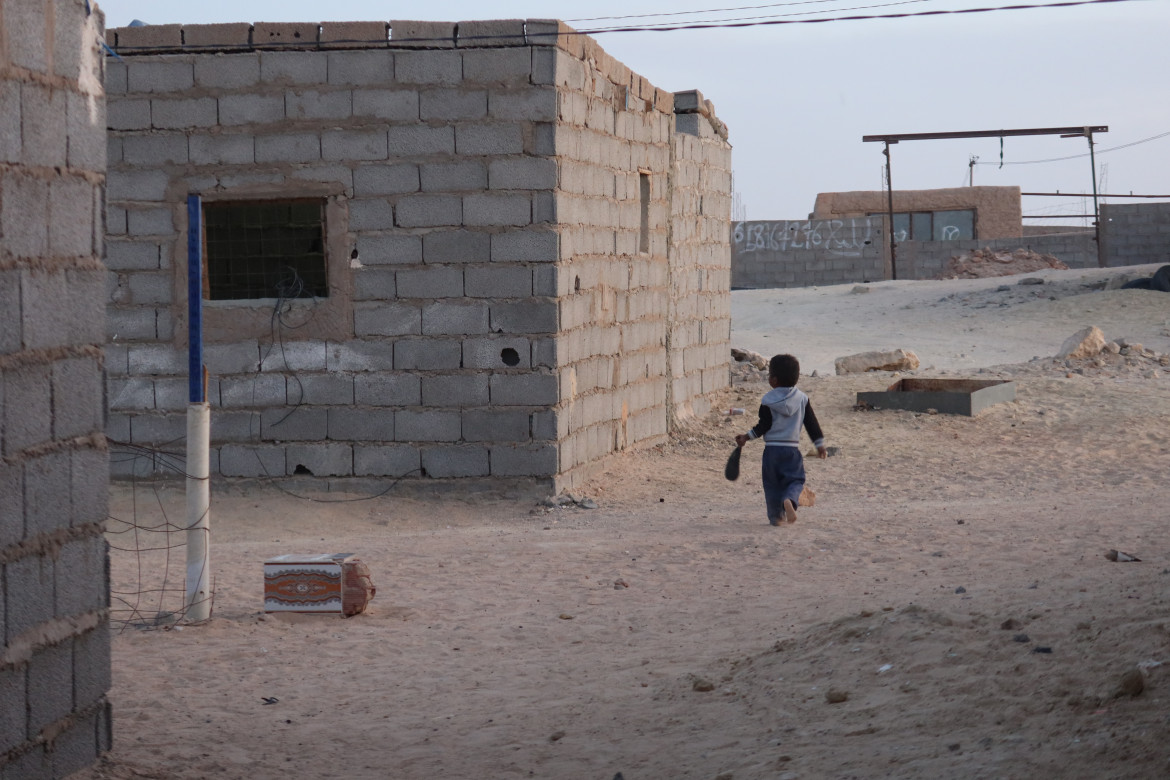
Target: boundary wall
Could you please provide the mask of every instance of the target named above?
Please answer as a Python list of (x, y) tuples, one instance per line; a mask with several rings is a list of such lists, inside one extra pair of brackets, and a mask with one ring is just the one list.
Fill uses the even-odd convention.
[(103, 434), (102, 345), (104, 338), (103, 203), (106, 121), (102, 85), (102, 14), (83, 0), (22, 0), (0, 8), (0, 778), (60, 778), (89, 766), (111, 743), (108, 555), (103, 530), (107, 512), (108, 456)]
[(230, 477), (283, 478), (309, 473), (330, 485), (374, 478), (514, 482), (558, 489), (584, 480), (613, 452), (660, 441), (676, 419), (706, 411), (704, 395), (729, 383), (730, 151), (725, 130), (699, 92), (663, 92), (604, 52), (597, 43), (554, 20), (161, 26), (114, 30), (120, 61), (108, 60), (110, 174), (108, 217), (108, 362), (111, 439), (165, 454), (114, 460), (114, 476), (159, 476), (175, 465), (185, 433), (186, 343), (186, 194), (196, 192), (206, 200), (312, 197), (325, 203), (329, 297), (313, 301), (204, 301), (205, 362), (211, 375), (212, 473)]

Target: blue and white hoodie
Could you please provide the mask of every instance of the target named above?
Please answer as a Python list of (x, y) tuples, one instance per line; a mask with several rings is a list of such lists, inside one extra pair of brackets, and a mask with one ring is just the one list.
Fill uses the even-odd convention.
[(823, 434), (806, 394), (794, 387), (778, 387), (772, 389), (762, 398), (759, 413), (759, 422), (747, 434), (750, 439), (763, 438), (766, 446), (784, 446), (800, 448), (800, 431), (803, 424), (815, 446), (819, 448), (824, 445)]

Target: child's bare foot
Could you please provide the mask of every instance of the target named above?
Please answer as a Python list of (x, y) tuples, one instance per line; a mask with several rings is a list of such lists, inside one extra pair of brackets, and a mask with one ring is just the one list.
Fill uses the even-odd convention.
[(786, 498), (783, 502), (784, 514), (785, 520), (790, 524), (795, 522), (797, 518), (796, 510), (791, 500)]

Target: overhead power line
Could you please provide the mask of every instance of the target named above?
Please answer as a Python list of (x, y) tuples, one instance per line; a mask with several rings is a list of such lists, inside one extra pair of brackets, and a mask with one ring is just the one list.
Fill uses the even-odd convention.
[[(823, 11), (804, 11), (782, 14), (775, 14), (746, 17), (739, 17), (705, 20), (696, 20), (693, 24), (720, 24), (758, 20), (776, 19), (801, 16), (811, 16), (825, 12)], [(836, 13), (848, 11), (863, 10), (928, 2), (932, 0), (895, 0), (890, 2), (868, 5), (831, 9)], [(647, 29), (651, 29), (667, 27), (676, 24), (672, 22), (649, 22), (641, 26)], [(606, 28), (583, 28), (580, 32), (591, 34), (595, 32), (604, 32), (611, 31)]]
[[(1005, 161), (1001, 163), (995, 162), (978, 162), (977, 165), (1023, 165), (1047, 163), (1083, 158), (1091, 156), (1087, 153), (1062, 157), (1027, 161)], [(1125, 144), (1105, 149), (1098, 150), (1094, 153), (1098, 155), (1135, 146), (1170, 136), (1170, 130), (1163, 133), (1140, 140)]]
[(840, 2), (840, 0), (800, 0), (800, 1), (747, 6), (695, 10), (687, 11), (662, 12), (613, 16), (606, 16), (566, 19), (565, 22), (584, 22), (612, 20), (617, 21), (642, 18), (660, 18), (693, 15), (754, 10), (761, 10), (769, 8), (789, 7)]

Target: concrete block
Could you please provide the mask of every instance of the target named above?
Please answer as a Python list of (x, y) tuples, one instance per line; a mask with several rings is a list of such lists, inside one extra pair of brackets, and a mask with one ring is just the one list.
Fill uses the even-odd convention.
[(262, 421), (260, 412), (253, 411), (218, 411), (212, 414), (210, 435), (212, 443), (247, 443), (254, 442), (260, 438)]
[(142, 135), (128, 136), (122, 139), (123, 159), (132, 165), (144, 167), (160, 167), (170, 163), (186, 163), (188, 159), (188, 140), (186, 135), (178, 133), (162, 135)]
[(453, 230), (436, 230), (423, 235), (423, 259), (428, 264), (463, 263), (487, 263), (490, 259), (490, 234), (484, 232), (457, 229)]
[(458, 441), (461, 435), (461, 416), (459, 411), (433, 410), (399, 410), (396, 414), (395, 430), (397, 442), (425, 442)]
[[(251, 25), (247, 23), (223, 23), (219, 24), (183, 24), (183, 48), (208, 50), (248, 48), (251, 43)], [(224, 86), (216, 83), (209, 86)], [(198, 70), (199, 61), (195, 63)], [(216, 57), (208, 57), (209, 61)]]
[(424, 474), (431, 478), (452, 478), (487, 477), (490, 471), (488, 449), (482, 446), (473, 445), (425, 446), (421, 451), (421, 467)]
[(520, 157), (494, 160), (489, 164), (489, 181), (491, 189), (544, 190), (556, 189), (558, 185), (558, 168), (556, 160), (548, 158), (532, 157)]
[(358, 22), (325, 22), (321, 24), (319, 40), (323, 48), (345, 48), (352, 49), (358, 47), (388, 47), (389, 31), (387, 22), (369, 21)]
[(493, 155), (518, 154), (524, 152), (524, 140), (521, 126), (514, 123), (500, 124), (458, 124), (455, 129), (455, 150), (460, 156), (475, 155)]
[[(18, 171), (8, 172), (0, 171), (0, 190), (4, 193), (6, 207), (0, 209), (0, 236), (4, 237), (6, 251), (19, 258), (38, 258), (48, 256), (49, 187), (47, 182), (22, 175)], [(12, 208), (14, 202), (20, 204), (20, 208)]]
[(360, 303), (354, 306), (354, 333), (357, 337), (418, 335), (421, 333), (421, 310), (416, 306), (394, 302), (388, 303)]
[(21, 311), (24, 348), (35, 349), (98, 344), (104, 341), (104, 306), (101, 293), (106, 272), (101, 270), (67, 269), (63, 272), (58, 271), (46, 273), (36, 270), (22, 272), (21, 295)]
[(559, 441), (568, 436), (567, 423), (567, 415), (560, 414), (555, 410), (534, 412), (531, 416), (531, 435), (533, 440), (540, 441)]
[(287, 118), (293, 120), (316, 119), (334, 120), (347, 119), (352, 115), (352, 93), (347, 90), (325, 92), (314, 90), (288, 91), (285, 97)]
[(489, 319), (487, 303), (482, 301), (444, 300), (426, 304), (422, 310), (422, 335), (467, 335), (484, 334), (488, 333)]
[(251, 374), (259, 371), (259, 349), (257, 343), (251, 340), (225, 344), (212, 344), (204, 346), (203, 356), (205, 364), (209, 373), (221, 376), (232, 374)]
[(356, 244), (357, 258), (363, 265), (372, 266), (395, 264), (416, 264), (422, 262), (422, 236), (412, 235), (373, 235), (365, 234), (358, 236)]
[(419, 97), (419, 114), (422, 121), (461, 120), (483, 119), (487, 112), (487, 90), (469, 90), (449, 88), (423, 90)]
[(110, 377), (107, 382), (107, 394), (110, 410), (146, 410), (155, 408), (154, 389), (154, 383), (152, 379), (139, 377), (121, 378)]
[(5, 80), (0, 86), (0, 162), (20, 162), (22, 150), (20, 83), (12, 80)]
[(127, 93), (175, 93), (191, 89), (194, 85), (194, 69), (192, 60), (186, 58), (161, 60), (131, 60), (127, 61)]
[[(192, 135), (189, 140), (189, 162), (199, 165), (223, 165), (250, 164), (256, 161), (255, 146), (255, 138), (249, 134), (219, 134), (217, 135)], [(314, 147), (317, 139), (313, 137)]]
[(245, 54), (225, 54), (205, 55), (195, 59), (194, 76), (197, 86), (215, 90), (235, 90), (253, 87), (259, 83), (261, 70), (259, 53), (250, 52)]
[[(23, 466), (20, 462), (10, 464), (0, 460), (0, 495), (5, 496), (6, 506), (6, 522), (0, 524), (0, 548), (6, 548), (21, 541), (24, 536), (24, 507)], [(3, 620), (5, 608), (0, 599), (0, 621)], [(3, 714), (0, 714), (0, 734), (3, 733)], [(3, 713), (3, 695), (0, 695), (0, 713)], [(0, 451), (4, 447), (0, 441)], [(8, 521), (9, 516), (12, 520)]]
[(518, 442), (530, 440), (530, 416), (527, 411), (504, 409), (474, 409), (464, 411), (462, 415), (462, 426), (463, 439), (467, 441), (506, 442)]
[[(27, 738), (28, 731), (27, 718), (27, 683), (26, 669), (22, 666), (7, 666), (0, 670), (0, 747), (7, 752), (22, 744)], [(36, 776), (30, 768), (27, 776)], [(35, 754), (44, 751), (31, 751)], [(5, 614), (0, 610), (0, 616)]]
[(221, 475), (231, 477), (266, 477), (282, 476), (286, 474), (285, 448), (278, 446), (232, 445), (221, 446), (219, 461)]
[(479, 193), (463, 196), (463, 224), (470, 226), (521, 226), (532, 222), (532, 206), (530, 197), (526, 194)]
[(329, 439), (341, 441), (378, 441), (387, 442), (394, 441), (395, 420), (395, 412), (388, 409), (368, 409), (348, 407), (328, 409)]
[(13, 458), (24, 449), (49, 442), (51, 438), (52, 409), (51, 404), (51, 373), (49, 365), (13, 366), (0, 373), (0, 380), (3, 384), (4, 407), (0, 411), (3, 418), (3, 457)]
[(380, 130), (333, 130), (322, 133), (322, 159), (348, 161), (356, 160), (382, 160), (388, 157), (387, 134)]
[(289, 445), (286, 450), (286, 471), (288, 475), (304, 474), (306, 471), (313, 476), (349, 476), (353, 474), (353, 454), (352, 447), (345, 444), (309, 444)]
[(463, 198), (457, 195), (440, 195), (418, 194), (404, 196), (399, 199), (396, 209), (396, 222), (399, 227), (432, 227), (460, 225), (463, 221)]
[(106, 521), (108, 509), (108, 501), (109, 451), (95, 447), (76, 449), (71, 452), (71, 469), (70, 490), (72, 510), (72, 525), (75, 527), (89, 523), (100, 523)]
[(135, 444), (143, 444), (157, 447), (173, 444), (181, 449), (186, 436), (186, 424), (185, 415), (175, 414), (139, 414), (131, 416), (130, 423), (130, 434), (129, 442)]
[(423, 375), (421, 385), (423, 406), (432, 408), (451, 407), (470, 407), (487, 405), (489, 398), (488, 376), (484, 374)]
[(498, 445), (490, 448), (492, 476), (551, 476), (558, 473), (557, 447), (553, 443), (522, 446)]
[(305, 132), (301, 133), (285, 133), (274, 135), (263, 135), (255, 137), (255, 159), (257, 163), (305, 163), (316, 162), (322, 158), (321, 138), (316, 133)]
[(55, 568), (56, 589), (55, 598), (56, 602), (55, 617), (72, 617), (99, 610), (106, 606), (106, 592), (99, 584), (105, 584), (105, 541), (100, 535), (72, 539), (62, 544)]
[(355, 197), (360, 197), (409, 193), (419, 191), (420, 185), (419, 166), (412, 164), (369, 164), (358, 167), (353, 173)]
[(533, 372), (513, 374), (493, 374), (490, 380), (491, 402), (492, 406), (536, 406), (551, 407), (559, 402), (559, 389), (558, 378), (555, 374)]
[(304, 85), (325, 84), (328, 79), (328, 54), (321, 52), (297, 51), (262, 51), (259, 56), (261, 82), (294, 85)]
[[(93, 629), (74, 639), (74, 696), (79, 709), (95, 703), (103, 697), (112, 686), (111, 673), (111, 646), (110, 632), (102, 629)], [(105, 578), (104, 572), (100, 572), (95, 582), (104, 582)], [(103, 590), (90, 584), (91, 590)]]
[[(20, 272), (16, 270), (0, 270), (0, 311), (7, 313), (20, 312)], [(5, 327), (0, 328), (0, 355), (10, 354), (21, 349), (22, 345), (22, 330), (19, 316), (5, 321)]]
[(423, 269), (407, 269), (399, 271), (397, 275), (397, 284), (398, 296), (405, 299), (416, 298), (458, 298), (464, 295), (462, 268), (437, 266)]
[[(534, 46), (557, 46), (562, 44), (561, 33), (571, 32), (573, 28), (557, 19), (527, 19), (525, 23), (525, 36), (528, 44)], [(563, 41), (565, 47), (570, 50), (579, 53), (581, 48), (580, 36), (565, 35)], [(571, 42), (577, 44), (572, 47), (568, 46)]]
[(308, 181), (321, 182), (343, 188), (346, 195), (351, 198), (353, 194), (352, 179), (352, 170), (346, 165), (342, 163), (332, 163), (330, 164), (312, 165), (296, 168), (290, 172), (289, 181)]
[(492, 337), (490, 338), (468, 338), (463, 340), (463, 369), (496, 369), (501, 370), (511, 368), (525, 369), (531, 367), (529, 339), (510, 337)]
[(404, 51), (395, 53), (394, 66), (395, 80), (403, 84), (438, 85), (456, 85), (462, 80), (463, 72), (462, 57), (458, 51)]
[(241, 95), (225, 95), (218, 98), (219, 106), (219, 123), (224, 126), (230, 126), (248, 124), (268, 124), (279, 123), (285, 121), (284, 108), (284, 97), (280, 95), (259, 95), (243, 94)]
[(418, 406), (421, 402), (420, 378), (417, 374), (396, 373), (375, 373), (359, 374), (354, 377), (354, 402), (359, 405), (366, 406)]
[(226, 408), (261, 408), (275, 406), (283, 406), (288, 402), (289, 398), (286, 388), (286, 376), (279, 374), (258, 374), (250, 377), (224, 377), (219, 380), (219, 406)]
[(457, 47), (462, 48), (505, 47), (525, 47), (526, 43), (524, 31), (525, 23), (524, 19), (509, 19), (505, 20), (493, 20), (461, 21), (458, 26)]
[(494, 266), (490, 267), (468, 267), (464, 273), (464, 286), (466, 296), (474, 298), (513, 298), (528, 297), (533, 294), (532, 273), (528, 268), (520, 266)]
[(352, 405), (354, 401), (354, 377), (344, 374), (308, 374), (300, 376), (294, 375), (288, 379), (288, 404), (327, 405)]
[[(190, 396), (189, 380), (185, 377), (179, 378), (170, 378), (160, 377), (153, 380), (154, 384), (155, 408), (161, 411), (185, 411), (188, 407)], [(219, 395), (218, 380), (209, 379), (208, 396), (212, 399), (218, 399)]]
[(104, 366), (107, 373), (112, 376), (126, 376), (128, 373), (129, 361), (128, 354), (129, 350), (127, 345), (120, 345), (107, 342), (104, 347)]
[(214, 127), (218, 122), (218, 104), (216, 99), (211, 97), (174, 99), (155, 98), (149, 101), (120, 101), (121, 104), (133, 107), (138, 111), (137, 104), (149, 102), (150, 112), (150, 127), (158, 129), (183, 129), (199, 127)]
[(103, 391), (101, 371), (96, 358), (61, 358), (53, 363), (51, 376), (53, 396), (53, 437), (60, 440), (87, 435), (101, 429), (103, 424)]
[(518, 86), (528, 84), (532, 70), (532, 58), (527, 48), (506, 48), (470, 50), (463, 52), (464, 83), (491, 84)]
[(453, 126), (432, 127), (423, 125), (391, 126), (388, 132), (388, 148), (391, 157), (407, 158), (438, 154), (447, 155), (455, 154), (455, 135)]
[[(68, 115), (67, 119), (68, 149), (67, 161), (70, 168), (94, 171), (105, 170), (107, 163), (107, 123), (105, 119), (104, 102), (91, 95), (84, 95), (69, 92), (66, 99)], [(0, 120), (1, 126), (4, 120)]]
[(353, 274), (354, 287), (353, 300), (358, 301), (383, 300), (396, 298), (395, 272), (391, 269), (381, 268), (360, 268)]
[(518, 91), (492, 91), (489, 96), (489, 115), (495, 120), (554, 122), (558, 119), (556, 88), (540, 86)]
[(461, 346), (458, 340), (429, 338), (431, 339), (401, 339), (396, 343), (394, 369), (399, 371), (412, 370), (452, 370), (460, 368)]
[(71, 459), (69, 451), (57, 451), (26, 460), (24, 464), (24, 528), (26, 538), (34, 538), (42, 534), (49, 534), (69, 527), (71, 515), (70, 495), (68, 488), (70, 481)]
[[(172, 208), (168, 206), (157, 207), (135, 208), (127, 210), (128, 233), (135, 236), (161, 236), (172, 235), (175, 231)], [(169, 294), (162, 300), (169, 301), (171, 296)]]
[(379, 89), (358, 89), (353, 92), (352, 110), (355, 117), (370, 117), (396, 121), (409, 121), (418, 120), (420, 116), (419, 95), (417, 91), (411, 90)]
[[(127, 93), (128, 67), (124, 60), (107, 59), (105, 66), (105, 72), (104, 84), (106, 95), (123, 95)], [(109, 40), (109, 34), (106, 39)]]
[(510, 231), (493, 235), (492, 239), (491, 256), (492, 262), (558, 262), (560, 254), (559, 234), (549, 230), (529, 230), (525, 231)]
[(443, 192), (485, 189), (488, 181), (486, 169), (481, 162), (472, 160), (462, 160), (457, 162), (425, 163), (420, 166), (421, 182), (423, 192)]
[(348, 202), (349, 218), (349, 230), (354, 231), (369, 231), (389, 229), (394, 228), (393, 211), (391, 205), (387, 200), (380, 198), (375, 199), (353, 199)]
[(350, 341), (342, 343), (330, 343), (328, 357), (328, 370), (353, 372), (390, 370), (394, 368), (395, 343), (388, 341)]
[(52, 5), (45, 3), (25, 3), (5, 2), (4, 14), (5, 37), (9, 39), (6, 43), (5, 59), (14, 65), (38, 72), (46, 72), (48, 68), (48, 58), (49, 50), (46, 44), (51, 27), (46, 15)]
[(170, 181), (168, 174), (162, 171), (122, 171), (110, 170), (107, 175), (107, 197), (112, 201), (165, 201), (166, 191)]
[(258, 23), (253, 25), (252, 38), (252, 45), (258, 49), (286, 49), (291, 48), (314, 47), (318, 40), (320, 26), (316, 23)]
[(410, 445), (396, 445), (379, 446), (357, 445), (353, 446), (354, 468), (354, 476), (378, 476), (401, 477), (418, 472), (420, 468), (420, 452), (418, 448)]
[(8, 600), (6, 628), (9, 636), (16, 637), (40, 623), (49, 620), (53, 614), (53, 562), (47, 557), (29, 555), (12, 561), (5, 565), (6, 583)]
[(133, 27), (122, 27), (108, 31), (114, 34), (114, 40), (110, 41), (116, 50), (131, 54), (154, 50), (181, 49), (183, 45), (183, 30), (181, 24), (164, 24)]
[(345, 86), (389, 85), (394, 83), (395, 54), (387, 51), (335, 51), (328, 54), (328, 83), (332, 85)]
[(95, 252), (94, 241), (94, 185), (82, 178), (64, 175), (51, 180), (49, 191), (49, 251), (58, 257), (94, 256)]
[(313, 372), (327, 370), (328, 344), (323, 341), (290, 341), (286, 340), (276, 344), (264, 344), (261, 350), (261, 371), (270, 372), (296, 371)]
[(38, 734), (50, 724), (63, 718), (71, 712), (73, 695), (72, 674), (72, 642), (64, 642), (41, 649), (33, 655), (27, 665), (29, 729), (31, 734)]
[(61, 90), (53, 90), (34, 83), (24, 83), (21, 87), (21, 123), (23, 143), (22, 160), (26, 165), (59, 166), (65, 163), (67, 155), (67, 106), (66, 93)]
[(397, 48), (417, 47), (429, 49), (442, 48), (454, 48), (456, 24), (452, 22), (440, 22), (401, 20), (391, 20), (390, 24), (391, 38), (391, 46)]
[(327, 438), (327, 410), (304, 407), (290, 409), (284, 408), (262, 410), (260, 424), (261, 438), (266, 441), (319, 441)]
[[(111, 413), (107, 417), (105, 433), (108, 441), (112, 444), (119, 442), (129, 442), (131, 439), (130, 425), (132, 416), (128, 414)], [(112, 458), (111, 463), (116, 459)]]

